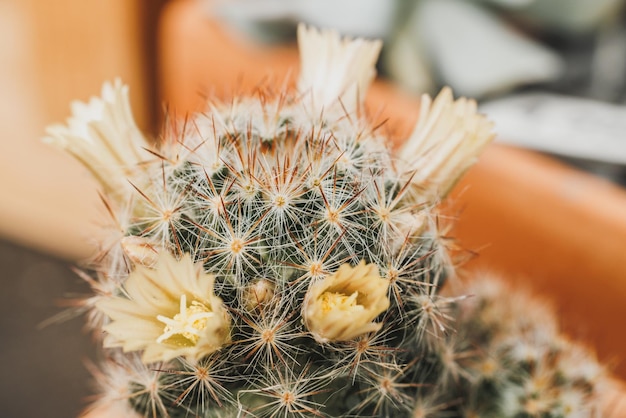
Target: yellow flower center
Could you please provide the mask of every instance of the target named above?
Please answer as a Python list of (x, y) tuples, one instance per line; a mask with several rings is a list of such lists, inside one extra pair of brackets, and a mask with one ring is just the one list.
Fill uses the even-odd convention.
[(181, 295), (180, 300), (180, 312), (171, 318), (160, 315), (157, 316), (157, 320), (166, 324), (163, 332), (157, 339), (157, 343), (161, 343), (166, 342), (170, 344), (181, 346), (195, 346), (200, 339), (201, 333), (206, 327), (209, 318), (215, 316), (215, 313), (211, 312), (205, 305), (195, 300), (191, 302), (190, 306), (187, 306), (187, 302), (186, 295)]
[(320, 296), (322, 311), (325, 314), (333, 310), (349, 311), (360, 310), (364, 310), (363, 306), (357, 304), (358, 291), (356, 291), (350, 295), (348, 295), (341, 293), (329, 292), (325, 292)]

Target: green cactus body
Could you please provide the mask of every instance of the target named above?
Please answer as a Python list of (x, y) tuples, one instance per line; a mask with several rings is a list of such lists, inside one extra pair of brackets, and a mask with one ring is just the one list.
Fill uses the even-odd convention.
[[(342, 416), (352, 413), (397, 416), (409, 414), (419, 385), (433, 379), (423, 375), (424, 382), (412, 381), (422, 363), (414, 359), (423, 356), (424, 334), (439, 331), (440, 324), (428, 320), (417, 301), (432, 299), (435, 289), (443, 283), (446, 269), (437, 258), (435, 232), (430, 230), (432, 214), (430, 207), (407, 202), (409, 173), (398, 172), (385, 140), (353, 115), (340, 115), (337, 119), (298, 124), (294, 115), (304, 115), (307, 109), (294, 97), (280, 96), (280, 108), (273, 103), (259, 107), (259, 98), (251, 98), (233, 107), (215, 107), (212, 112), (195, 118), (193, 131), (181, 134), (180, 153), (191, 149), (182, 161), (170, 162), (166, 157), (153, 166), (151, 188), (141, 194), (145, 206), (172, 201), (178, 209), (164, 226), (154, 222), (153, 212), (164, 213), (167, 207), (155, 207), (144, 216), (132, 216), (128, 230), (134, 235), (177, 254), (187, 254), (216, 277), (216, 295), (223, 300), (232, 319), (230, 342), (211, 355), (221, 370), (215, 376), (215, 386), (226, 390), (193, 389), (185, 399), (204, 398), (202, 403), (184, 402), (194, 416), (213, 416), (220, 411), (245, 411), (256, 416)], [(316, 342), (307, 328), (302, 313), (309, 285), (338, 270), (341, 265), (357, 266), (360, 261), (375, 265), (378, 275), (395, 269), (400, 272), (393, 284), (394, 296), (387, 311), (375, 316), (380, 330), (343, 341)], [(275, 123), (269, 136), (248, 116), (254, 112), (270, 116)], [(214, 154), (221, 165), (209, 173), (201, 155)], [(254, 287), (260, 279), (271, 291), (271, 297), (255, 294)], [(414, 230), (404, 226), (423, 224)]]
[[(298, 90), (238, 99), (230, 104), (214, 103), (179, 127), (171, 127), (158, 147), (143, 142), (123, 104), (126, 92), (119, 84), (104, 88), (99, 126), (89, 144), (103, 140), (116, 164), (91, 151), (70, 128), (51, 130), (52, 140), (80, 158), (93, 172), (106, 165), (109, 175), (101, 175), (105, 196), (123, 236), (99, 259), (94, 287), (97, 295), (85, 303), (96, 308), (90, 322), (99, 333), (103, 327), (108, 357), (97, 376), (103, 393), (99, 403), (120, 402), (145, 417), (307, 417), (379, 416), (384, 417), (506, 416), (566, 417), (575, 404), (575, 392), (590, 397), (594, 379), (543, 369), (563, 347), (539, 352), (531, 362), (519, 352), (520, 340), (496, 322), (501, 318), (485, 318), (491, 300), (463, 315), (464, 297), (442, 295), (439, 290), (453, 270), (439, 234), (435, 207), (491, 138), (490, 125), (477, 113), (474, 101), (454, 100), (446, 88), (434, 102), (425, 96), (416, 130), (403, 148), (392, 152), (385, 137), (364, 118), (360, 99), (371, 79), (380, 43), (342, 40), (336, 33), (300, 29), (303, 68)], [(540, 381), (562, 398), (541, 399)], [(524, 342), (537, 345), (530, 335)]]

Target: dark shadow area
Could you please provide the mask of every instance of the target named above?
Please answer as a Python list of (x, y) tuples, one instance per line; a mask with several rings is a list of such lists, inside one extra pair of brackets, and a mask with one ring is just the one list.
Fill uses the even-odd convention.
[(70, 270), (70, 264), (0, 240), (0, 276), (3, 284), (0, 293), (0, 390), (1, 417), (30, 418), (34, 417), (59, 418), (75, 417), (86, 404), (85, 399), (91, 391), (89, 374), (85, 367), (85, 359), (94, 359), (94, 350), (89, 338), (82, 330), (84, 321), (82, 316), (70, 320), (41, 327), (40, 323), (63, 311), (59, 306), (60, 300), (72, 294), (88, 294), (88, 286)]

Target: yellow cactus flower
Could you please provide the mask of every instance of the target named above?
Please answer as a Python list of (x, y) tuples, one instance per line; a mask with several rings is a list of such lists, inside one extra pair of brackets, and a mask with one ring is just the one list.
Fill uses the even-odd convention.
[(345, 263), (333, 274), (311, 285), (306, 295), (303, 307), (303, 316), (308, 329), (319, 343), (350, 340), (364, 334), (378, 331), (383, 325), (372, 321), (389, 307), (390, 302), (388, 296), (389, 281), (380, 277), (378, 267), (374, 264), (366, 264), (362, 260), (355, 268)]
[(103, 328), (108, 334), (105, 340), (105, 347), (122, 347), (125, 352), (143, 350), (142, 362), (149, 363), (160, 361), (166, 361), (182, 355), (191, 361), (200, 359), (222, 347), (230, 338), (230, 318), (220, 298), (214, 295), (214, 276), (204, 273), (201, 264), (194, 264), (187, 253), (179, 261), (166, 251), (161, 251), (153, 269), (138, 264), (124, 284), (125, 296), (114, 296), (98, 301), (96, 307), (110, 317), (111, 322)]

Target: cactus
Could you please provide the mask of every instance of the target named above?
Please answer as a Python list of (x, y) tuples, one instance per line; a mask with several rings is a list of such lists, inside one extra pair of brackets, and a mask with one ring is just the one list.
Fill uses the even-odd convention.
[(333, 32), (299, 27), (302, 67), (297, 89), (275, 92), (260, 90), (253, 97), (237, 98), (230, 103), (211, 102), (205, 112), (168, 127), (157, 145), (151, 144), (137, 129), (128, 105), (128, 89), (118, 81), (104, 86), (102, 97), (76, 106), (68, 124), (49, 128), (47, 141), (69, 151), (98, 178), (111, 217), (101, 253), (83, 276), (93, 285), (94, 295), (81, 303), (89, 313), (88, 321), (104, 348), (105, 360), (94, 372), (101, 395), (91, 408), (113, 403), (146, 417), (235, 417), (376, 416), (411, 417), (460, 416), (563, 417), (590, 404), (597, 378), (595, 369), (577, 365), (561, 339), (529, 322), (512, 326), (506, 322), (517, 314), (494, 312), (498, 297), (478, 296), (472, 299), (439, 291), (456, 272), (438, 227), (437, 205), (492, 138), (491, 125), (468, 99), (455, 100), (447, 87), (433, 100), (424, 95), (417, 127), (401, 149), (393, 151), (381, 131), (367, 121), (362, 100), (373, 77), (380, 42), (342, 39)]

